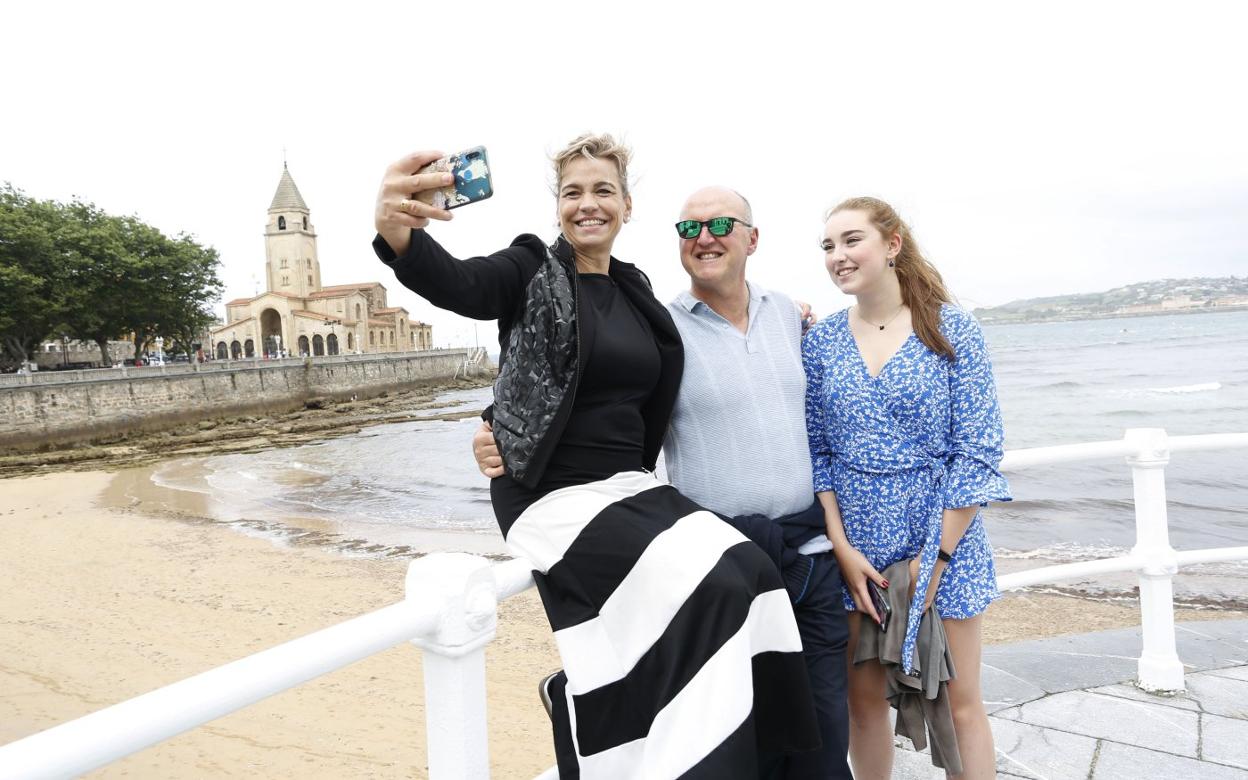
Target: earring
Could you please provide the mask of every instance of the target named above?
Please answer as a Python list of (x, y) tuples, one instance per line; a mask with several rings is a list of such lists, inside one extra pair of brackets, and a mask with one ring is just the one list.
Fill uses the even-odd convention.
[(888, 265), (890, 268), (895, 267), (895, 260), (891, 258), (890, 258), (888, 262)]

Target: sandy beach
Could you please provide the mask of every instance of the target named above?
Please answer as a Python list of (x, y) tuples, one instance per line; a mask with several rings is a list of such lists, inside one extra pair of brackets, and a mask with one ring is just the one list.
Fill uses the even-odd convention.
[[(207, 519), (185, 492), (180, 512), (146, 513), (133, 509), (135, 491), (163, 490), (146, 483), (146, 469), (83, 471), (0, 480), (0, 569), (8, 586), (0, 603), (0, 745), (282, 642), (400, 600), (407, 557), (354, 557), (316, 544), (291, 544)], [(101, 769), (92, 777), (422, 777), (426, 774), (420, 653), (402, 645)], [(530, 591), (501, 604), (498, 637), (487, 652), (491, 759), (495, 778), (530, 778), (553, 763), (548, 722), (536, 695), (536, 681), (560, 664), (535, 592)], [(1138, 606), (1027, 593), (1007, 597), (993, 605), (985, 622), (986, 642), (997, 643), (1138, 624)], [(1244, 612), (1179, 609), (1178, 620), (1245, 617)]]

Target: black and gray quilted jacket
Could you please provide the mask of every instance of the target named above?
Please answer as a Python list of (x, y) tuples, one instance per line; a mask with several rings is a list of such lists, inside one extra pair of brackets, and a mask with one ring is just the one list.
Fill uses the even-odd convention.
[[(399, 281), (439, 307), (473, 319), (498, 319), (501, 350), (494, 405), (487, 410), (507, 473), (526, 487), (536, 488), (571, 413), (582, 365), (577, 323), (577, 284), (571, 247), (562, 237), (549, 247), (533, 234), (520, 235), (505, 249), (488, 256), (457, 261), (423, 230), (413, 231), (410, 249), (398, 258), (379, 235), (374, 241), (375, 253), (394, 270)], [(678, 333), (667, 309), (654, 298), (647, 278), (634, 265), (611, 258), (609, 274), (652, 326), (661, 355), (660, 381), (642, 410), (645, 423), (644, 466), (653, 470), (669, 422), (683, 370), (683, 351)]]

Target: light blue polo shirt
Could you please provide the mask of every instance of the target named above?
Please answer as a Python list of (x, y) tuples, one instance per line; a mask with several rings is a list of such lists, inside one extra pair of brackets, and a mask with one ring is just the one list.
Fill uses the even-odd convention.
[(800, 312), (789, 297), (749, 284), (748, 326), (745, 334), (686, 290), (667, 305), (684, 342), (685, 357), (683, 378), (663, 448), (669, 480), (681, 492), (703, 506), (725, 515), (761, 514), (774, 518), (807, 509), (814, 499), (810, 453), (806, 435), (804, 409), (805, 379), (802, 365)]

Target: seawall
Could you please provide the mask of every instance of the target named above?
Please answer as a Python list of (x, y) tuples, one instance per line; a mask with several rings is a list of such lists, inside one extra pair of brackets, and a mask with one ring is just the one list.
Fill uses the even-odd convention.
[(274, 361), (242, 360), (190, 365), (60, 372), (29, 376), (5, 375), (0, 383), (0, 452), (32, 451), (59, 445), (108, 439), (127, 432), (156, 430), (201, 420), (297, 408), (312, 398), (368, 397), (429, 381), (479, 375), (489, 370), (483, 350), (454, 349), (402, 354), (323, 357)]

